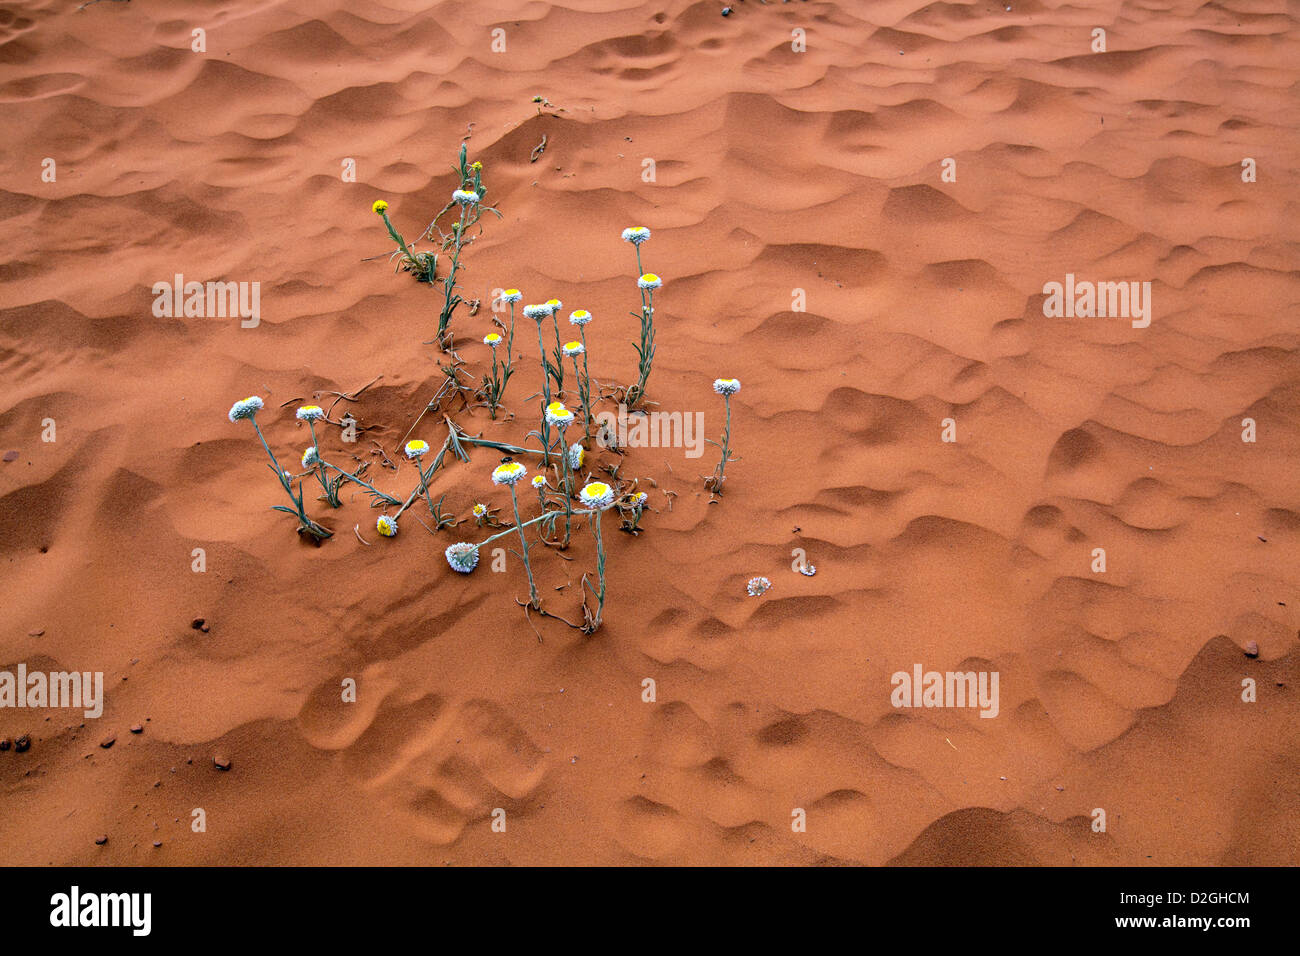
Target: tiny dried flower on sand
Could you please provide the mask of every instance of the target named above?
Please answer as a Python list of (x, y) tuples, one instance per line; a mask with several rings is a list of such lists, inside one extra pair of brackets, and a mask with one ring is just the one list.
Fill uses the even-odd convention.
[(479, 558), (478, 546), (468, 542), (460, 542), (450, 545), (445, 551), (445, 557), (450, 567), (459, 573), (468, 574), (472, 572), (477, 565)]
[(771, 581), (767, 578), (762, 576), (758, 576), (749, 580), (747, 584), (747, 591), (750, 596), (760, 596), (772, 587)]
[(394, 537), (398, 531), (398, 527), (396, 519), (386, 515), (382, 515), (377, 519), (376, 526), (378, 533), (386, 537)]

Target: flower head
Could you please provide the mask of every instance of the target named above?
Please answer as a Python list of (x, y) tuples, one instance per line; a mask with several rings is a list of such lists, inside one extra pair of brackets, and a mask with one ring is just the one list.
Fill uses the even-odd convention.
[(523, 464), (511, 461), (500, 465), (493, 471), (491, 479), (495, 485), (512, 485), (524, 477), (527, 472)]
[(593, 510), (602, 511), (608, 509), (613, 503), (615, 497), (613, 490), (608, 484), (598, 481), (589, 483), (583, 487), (579, 493), (579, 500)]
[(244, 419), (252, 419), (258, 411), (262, 409), (264, 404), (262, 398), (255, 396), (251, 396), (233, 404), (228, 414), (229, 420), (233, 422)]
[(522, 294), (520, 290), (516, 289), (506, 289), (503, 293), (502, 300), (508, 303), (519, 302), (522, 298)]
[(712, 386), (715, 392), (721, 395), (728, 396), (734, 394), (740, 390), (741, 384), (738, 379), (720, 379), (715, 380)]
[(480, 171), (482, 168), (482, 164), (480, 161), (476, 161), (470, 164), (470, 168), (476, 171)]
[(568, 457), (570, 468), (575, 470), (581, 468), (585, 459), (585, 450), (582, 444), (578, 443), (573, 443), (568, 450)]
[(531, 482), (534, 488), (540, 489), (546, 486), (546, 480), (544, 476), (539, 474), (539, 475), (534, 476)]
[(404, 449), (406, 456), (410, 459), (415, 460), (427, 453), (429, 449), (429, 445), (425, 441), (416, 439), (407, 442)]
[(661, 278), (657, 275), (652, 273), (648, 273), (641, 276), (638, 280), (638, 287), (644, 290), (652, 290), (661, 287), (663, 283)]
[(569, 356), (575, 356), (585, 353), (585, 348), (581, 342), (576, 341), (565, 343), (562, 348), (565, 354)]
[(527, 317), (532, 318), (540, 323), (544, 318), (549, 317), (552, 313), (549, 305), (539, 304), (530, 304), (523, 307), (523, 314)]
[(396, 519), (387, 515), (381, 515), (377, 520), (376, 525), (377, 531), (382, 535), (386, 537), (392, 537), (396, 535), (398, 531), (398, 527)]
[(311, 421), (321, 420), (325, 418), (325, 412), (319, 406), (311, 405), (300, 406), (295, 413), (298, 420)]
[(574, 413), (568, 409), (562, 402), (554, 401), (545, 408), (545, 416), (548, 424), (559, 427), (563, 429), (573, 422), (575, 418)]
[(562, 304), (560, 300), (552, 298), (546, 301), (545, 305), (549, 310), (548, 314), (553, 315), (558, 313), (562, 307)]
[(750, 596), (760, 596), (772, 587), (771, 581), (765, 577), (759, 576), (749, 580), (747, 584), (747, 591)]
[(381, 199), (374, 202), (372, 206), (372, 210), (374, 213), (382, 215), (388, 208), (389, 204), (385, 201)]
[(591, 313), (586, 310), (577, 310), (571, 313), (569, 320), (571, 324), (580, 327), (590, 323), (592, 319)]
[(622, 240), (633, 243), (638, 246), (651, 238), (651, 232), (647, 227), (641, 226), (628, 227), (622, 231)]
[(445, 556), (450, 567), (459, 573), (468, 574), (474, 570), (477, 565), (479, 557), (478, 545), (466, 542), (460, 542), (446, 547)]
[(639, 508), (643, 508), (648, 498), (647, 492), (639, 492), (633, 499), (633, 506)]
[(472, 190), (462, 189), (458, 189), (453, 192), (452, 197), (455, 202), (460, 205), (466, 206), (479, 203), (480, 195)]
[(473, 515), (480, 518), (486, 516), (488, 512), (488, 509), (486, 505), (481, 503), (477, 503), (472, 507)]
[(320, 460), (317, 447), (312, 446), (307, 448), (302, 457), (302, 467), (305, 469), (313, 468)]
[(484, 343), (494, 349), (502, 342), (502, 338), (500, 334), (496, 333), (491, 333), (483, 338)]

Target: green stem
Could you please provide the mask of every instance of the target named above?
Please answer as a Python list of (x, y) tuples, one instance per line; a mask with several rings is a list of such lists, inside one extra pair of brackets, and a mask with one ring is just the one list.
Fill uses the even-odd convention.
[(513, 481), (509, 485), (516, 522), (516, 527), (521, 543), (521, 555), (529, 581), (530, 591), (530, 603), (534, 609), (540, 609), (540, 601), (532, 574), (528, 556), (529, 546), (523, 531), (523, 524), (520, 515)]

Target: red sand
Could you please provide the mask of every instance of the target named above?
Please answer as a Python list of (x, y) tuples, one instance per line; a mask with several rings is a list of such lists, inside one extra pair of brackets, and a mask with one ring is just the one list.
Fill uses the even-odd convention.
[[(108, 698), (98, 721), (74, 711), (0, 709), (0, 738), (30, 734), (30, 750), (0, 752), (0, 863), (798, 863), (1293, 864), (1300, 862), (1297, 611), (1300, 607), (1300, 336), (1297, 332), (1297, 24), (1281, 3), (1240, 0), (1212, 4), (768, 3), (667, 2), (96, 3), (33, 1), (0, 10), (4, 259), (0, 301), (0, 447), (20, 454), (0, 467), (0, 669), (104, 671)], [(266, 435), (287, 464), (308, 444), (293, 407), (382, 378), (349, 407), (369, 431), (350, 447), (328, 426), (324, 450), (404, 498), (415, 469), (384, 470), (368, 453), (372, 437), (398, 462), (401, 438), (439, 384), (435, 292), (373, 258), (390, 248), (369, 204), (384, 197), (399, 228), (416, 235), (458, 185), (449, 165), (465, 131), (504, 220), (490, 220), (466, 256), (465, 293), (485, 306), (453, 320), (461, 355), (474, 379), (486, 368), (489, 290), (503, 285), (589, 311), (592, 375), (626, 385), (635, 375), (634, 256), (620, 229), (647, 224), (646, 267), (663, 276), (651, 397), (664, 410), (703, 411), (710, 438), (722, 429), (714, 377), (740, 377), (725, 498), (711, 505), (699, 479), (715, 462), (674, 448), (630, 450), (619, 475), (657, 481), (639, 538), (606, 527), (611, 591), (603, 629), (590, 637), (545, 620), (540, 644), (513, 599), (527, 594), (521, 567), (456, 576), (441, 557), (446, 544), (489, 534), (468, 524), (433, 535), (406, 517), (395, 540), (378, 539), (366, 497), (350, 486), (337, 512), (310, 500), (310, 514), (338, 532), (319, 549), (300, 541), (250, 427), (225, 419), (231, 401), (261, 394)], [(1000, 713), (892, 707), (890, 675), (928, 669), (998, 671)], [(1042, 287), (1066, 277), (1152, 282), (1154, 320), (1044, 317)], [(260, 282), (262, 320), (153, 317), (151, 287), (180, 273), (188, 279)], [(534, 549), (546, 608), (576, 621), (594, 548), (583, 531), (566, 556)], [(461, 518), (477, 500), (510, 511), (488, 476), (499, 455), (483, 450), (437, 474), (433, 490)], [(526, 319), (507, 423), (457, 411), (470, 431), (520, 442), (540, 379)], [(446, 429), (429, 421), (413, 434), (439, 447)], [(796, 547), (819, 569), (813, 578), (790, 569)], [(775, 583), (761, 598), (744, 593), (755, 574)], [(1105, 27), (1109, 53), (1090, 52), (1092, 28)], [(355, 705), (339, 700), (347, 677), (361, 687)], [(1242, 183), (1242, 158), (1257, 161), (1258, 182)], [(565, 110), (538, 115), (534, 94)]]

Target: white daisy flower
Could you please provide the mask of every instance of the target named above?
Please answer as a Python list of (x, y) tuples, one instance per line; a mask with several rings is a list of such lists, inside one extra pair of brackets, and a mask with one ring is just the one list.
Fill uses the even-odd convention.
[(579, 500), (593, 510), (603, 511), (607, 509), (613, 504), (615, 497), (613, 489), (607, 484), (602, 482), (590, 482), (579, 491)]
[(565, 343), (562, 347), (564, 354), (568, 356), (574, 356), (584, 354), (585, 348), (581, 342), (575, 341), (573, 342)]
[(256, 413), (263, 408), (264, 404), (262, 398), (255, 396), (251, 396), (233, 404), (228, 414), (229, 419), (232, 423), (244, 419), (254, 418)]
[(505, 289), (502, 298), (504, 302), (511, 303), (521, 301), (522, 297), (521, 291), (517, 289)]
[(296, 416), (297, 420), (312, 421), (320, 420), (325, 418), (325, 413), (321, 407), (313, 405), (307, 405), (299, 408), (296, 412)]
[(479, 202), (480, 198), (479, 194), (471, 190), (466, 190), (458, 189), (453, 192), (452, 197), (455, 202), (460, 205), (465, 206), (476, 204)]
[(518, 462), (511, 461), (500, 465), (493, 471), (491, 479), (495, 485), (512, 485), (523, 478), (527, 473), (524, 465)]
[(530, 304), (523, 307), (522, 311), (524, 316), (531, 318), (539, 322), (552, 314), (549, 306), (544, 304)]
[(484, 344), (485, 344), (494, 349), (502, 342), (502, 336), (496, 333), (491, 333), (483, 338)]
[(563, 429), (573, 422), (575, 418), (574, 413), (568, 409), (563, 403), (556, 401), (548, 405), (545, 410), (545, 416), (548, 424), (559, 427)]
[(539, 474), (534, 477), (531, 482), (534, 488), (540, 489), (546, 486), (546, 480), (544, 476)]
[(461, 542), (448, 546), (445, 551), (445, 557), (450, 567), (459, 573), (468, 574), (476, 568), (479, 557), (478, 545), (466, 542)]
[(816, 566), (809, 564), (804, 564), (799, 567), (799, 573), (805, 576), (814, 576), (816, 573)]
[(579, 310), (572, 312), (569, 318), (570, 323), (580, 327), (590, 323), (592, 319), (590, 312), (586, 310)]
[(377, 531), (382, 535), (388, 537), (392, 537), (396, 535), (398, 531), (398, 527), (396, 519), (386, 515), (381, 515), (377, 520), (376, 525)]
[(738, 379), (720, 379), (715, 380), (712, 387), (715, 392), (721, 395), (730, 395), (734, 394), (740, 390), (741, 384)]
[(488, 514), (488, 510), (487, 506), (481, 503), (476, 503), (473, 507), (472, 512), (475, 517), (483, 517)]
[(582, 444), (578, 443), (573, 443), (568, 450), (568, 455), (569, 465), (571, 469), (576, 470), (581, 468), (585, 459), (585, 450)]
[(641, 226), (628, 227), (622, 231), (622, 240), (633, 243), (638, 246), (651, 238), (651, 232), (647, 227)]
[(306, 449), (301, 459), (303, 469), (313, 468), (320, 460), (318, 453), (318, 449), (314, 446)]
[(644, 290), (653, 290), (661, 287), (663, 283), (661, 278), (657, 275), (652, 273), (648, 273), (641, 276), (638, 280), (638, 287)]
[(548, 314), (553, 315), (558, 313), (562, 307), (562, 304), (560, 300), (552, 298), (545, 303), (546, 307), (550, 310)]
[(407, 442), (404, 449), (405, 453), (408, 458), (413, 460), (417, 459), (428, 452), (429, 446), (425, 441), (416, 439)]
[(760, 596), (772, 587), (771, 581), (765, 577), (760, 576), (750, 579), (747, 585), (747, 591), (750, 596)]
[(641, 492), (634, 496), (633, 502), (634, 506), (640, 508), (644, 506), (648, 498), (647, 493)]

